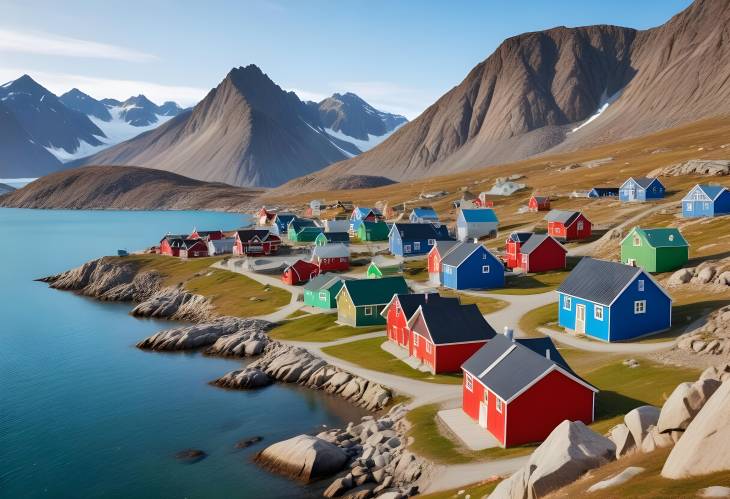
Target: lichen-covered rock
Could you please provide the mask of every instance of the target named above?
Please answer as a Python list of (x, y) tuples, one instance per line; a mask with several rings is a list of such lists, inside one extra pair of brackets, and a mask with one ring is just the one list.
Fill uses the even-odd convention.
[(134, 307), (130, 313), (134, 316), (196, 322), (206, 321), (213, 317), (213, 308), (208, 299), (200, 295), (190, 293), (179, 287), (168, 287), (158, 291)]
[(307, 435), (301, 435), (274, 444), (261, 451), (255, 460), (272, 470), (285, 475), (305, 482), (309, 482), (332, 475), (342, 470), (348, 459), (347, 454), (337, 446), (319, 438)]
[(694, 274), (694, 269), (686, 268), (682, 268), (671, 275), (667, 282), (671, 286), (675, 286), (688, 283), (693, 278)]
[(137, 348), (161, 351), (172, 351), (196, 349), (211, 345), (221, 338), (230, 335), (241, 332), (255, 335), (264, 333), (270, 326), (269, 322), (258, 319), (247, 319), (228, 317), (223, 317), (210, 322), (181, 327), (161, 331), (137, 343)]

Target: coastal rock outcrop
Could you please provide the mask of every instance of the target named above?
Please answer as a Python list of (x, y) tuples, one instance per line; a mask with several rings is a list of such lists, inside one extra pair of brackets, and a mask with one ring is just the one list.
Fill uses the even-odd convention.
[(616, 452), (615, 444), (609, 439), (594, 432), (580, 421), (572, 422), (566, 420), (555, 428), (544, 442), (532, 454), (527, 464), (507, 479), (501, 482), (490, 495), (489, 499), (536, 499), (571, 483), (588, 471), (614, 460)]
[(704, 324), (697, 328), (679, 337), (675, 349), (693, 354), (708, 356), (719, 356), (730, 357), (730, 306), (724, 306), (710, 315)]
[(213, 317), (213, 308), (210, 302), (206, 297), (188, 292), (179, 287), (166, 287), (153, 294), (133, 308), (130, 313), (134, 316), (196, 322), (206, 321)]
[(340, 471), (349, 459), (347, 453), (337, 446), (327, 441), (314, 436), (300, 435), (274, 444), (260, 452), (256, 459), (259, 463), (272, 470), (305, 482), (309, 482), (329, 476)]
[[(235, 336), (221, 337), (206, 353), (221, 352), (225, 355), (229, 352), (239, 352), (247, 349), (258, 349), (261, 343), (265, 343), (263, 355), (249, 365), (248, 369), (258, 369), (273, 379), (288, 383), (294, 383), (335, 394), (370, 410), (377, 410), (386, 406), (392, 398), (390, 390), (382, 386), (346, 372), (329, 364), (304, 348), (295, 347), (269, 340), (265, 342), (260, 338), (249, 339), (241, 344)], [(213, 382), (216, 385), (227, 388), (248, 388), (248, 374), (243, 369), (230, 372)]]
[(223, 337), (236, 334), (254, 337), (261, 337), (272, 323), (259, 319), (248, 319), (229, 317), (223, 317), (210, 322), (163, 330), (139, 342), (136, 346), (141, 349), (161, 351), (173, 351), (197, 349), (214, 344)]
[(265, 328), (243, 328), (232, 334), (219, 337), (204, 353), (208, 355), (230, 357), (247, 357), (260, 355), (264, 350), (269, 341), (268, 335), (264, 332), (269, 326), (268, 324)]

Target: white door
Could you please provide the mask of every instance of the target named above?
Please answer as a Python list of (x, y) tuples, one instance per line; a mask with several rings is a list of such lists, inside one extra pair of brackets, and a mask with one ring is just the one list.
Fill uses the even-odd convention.
[(636, 189), (632, 187), (628, 189), (628, 200), (631, 201), (635, 200), (636, 198)]
[(576, 323), (575, 327), (577, 332), (583, 334), (585, 333), (585, 329), (586, 311), (585, 305), (581, 304), (576, 304)]
[(479, 425), (483, 428), (487, 429), (487, 405), (486, 401), (480, 401), (479, 410)]

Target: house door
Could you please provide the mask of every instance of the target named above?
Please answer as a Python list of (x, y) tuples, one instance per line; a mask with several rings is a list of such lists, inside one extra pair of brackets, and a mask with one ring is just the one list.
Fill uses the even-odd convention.
[(487, 417), (488, 413), (487, 408), (487, 402), (485, 401), (480, 401), (479, 410), (479, 425), (483, 428), (487, 429)]
[(634, 188), (629, 188), (628, 191), (628, 200), (631, 201), (636, 200), (636, 189)]
[(576, 304), (576, 323), (575, 327), (577, 333), (585, 334), (586, 309), (584, 304)]

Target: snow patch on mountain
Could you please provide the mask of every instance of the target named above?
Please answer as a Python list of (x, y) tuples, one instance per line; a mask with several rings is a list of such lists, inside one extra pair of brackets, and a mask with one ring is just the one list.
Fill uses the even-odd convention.
[(623, 90), (623, 89), (617, 92), (611, 96), (607, 98), (606, 91), (603, 92), (599, 106), (595, 113), (578, 126), (572, 129), (570, 133), (573, 133), (581, 129), (597, 119), (601, 116), (609, 106), (619, 98)]
[[(345, 133), (328, 128), (325, 128), (325, 132), (329, 135), (337, 139), (351, 143), (362, 152), (364, 152), (380, 144), (401, 127), (405, 123), (402, 123), (392, 130), (384, 134), (379, 136), (368, 134), (368, 140), (358, 139), (345, 134)], [(369, 112), (367, 108), (365, 112)]]

